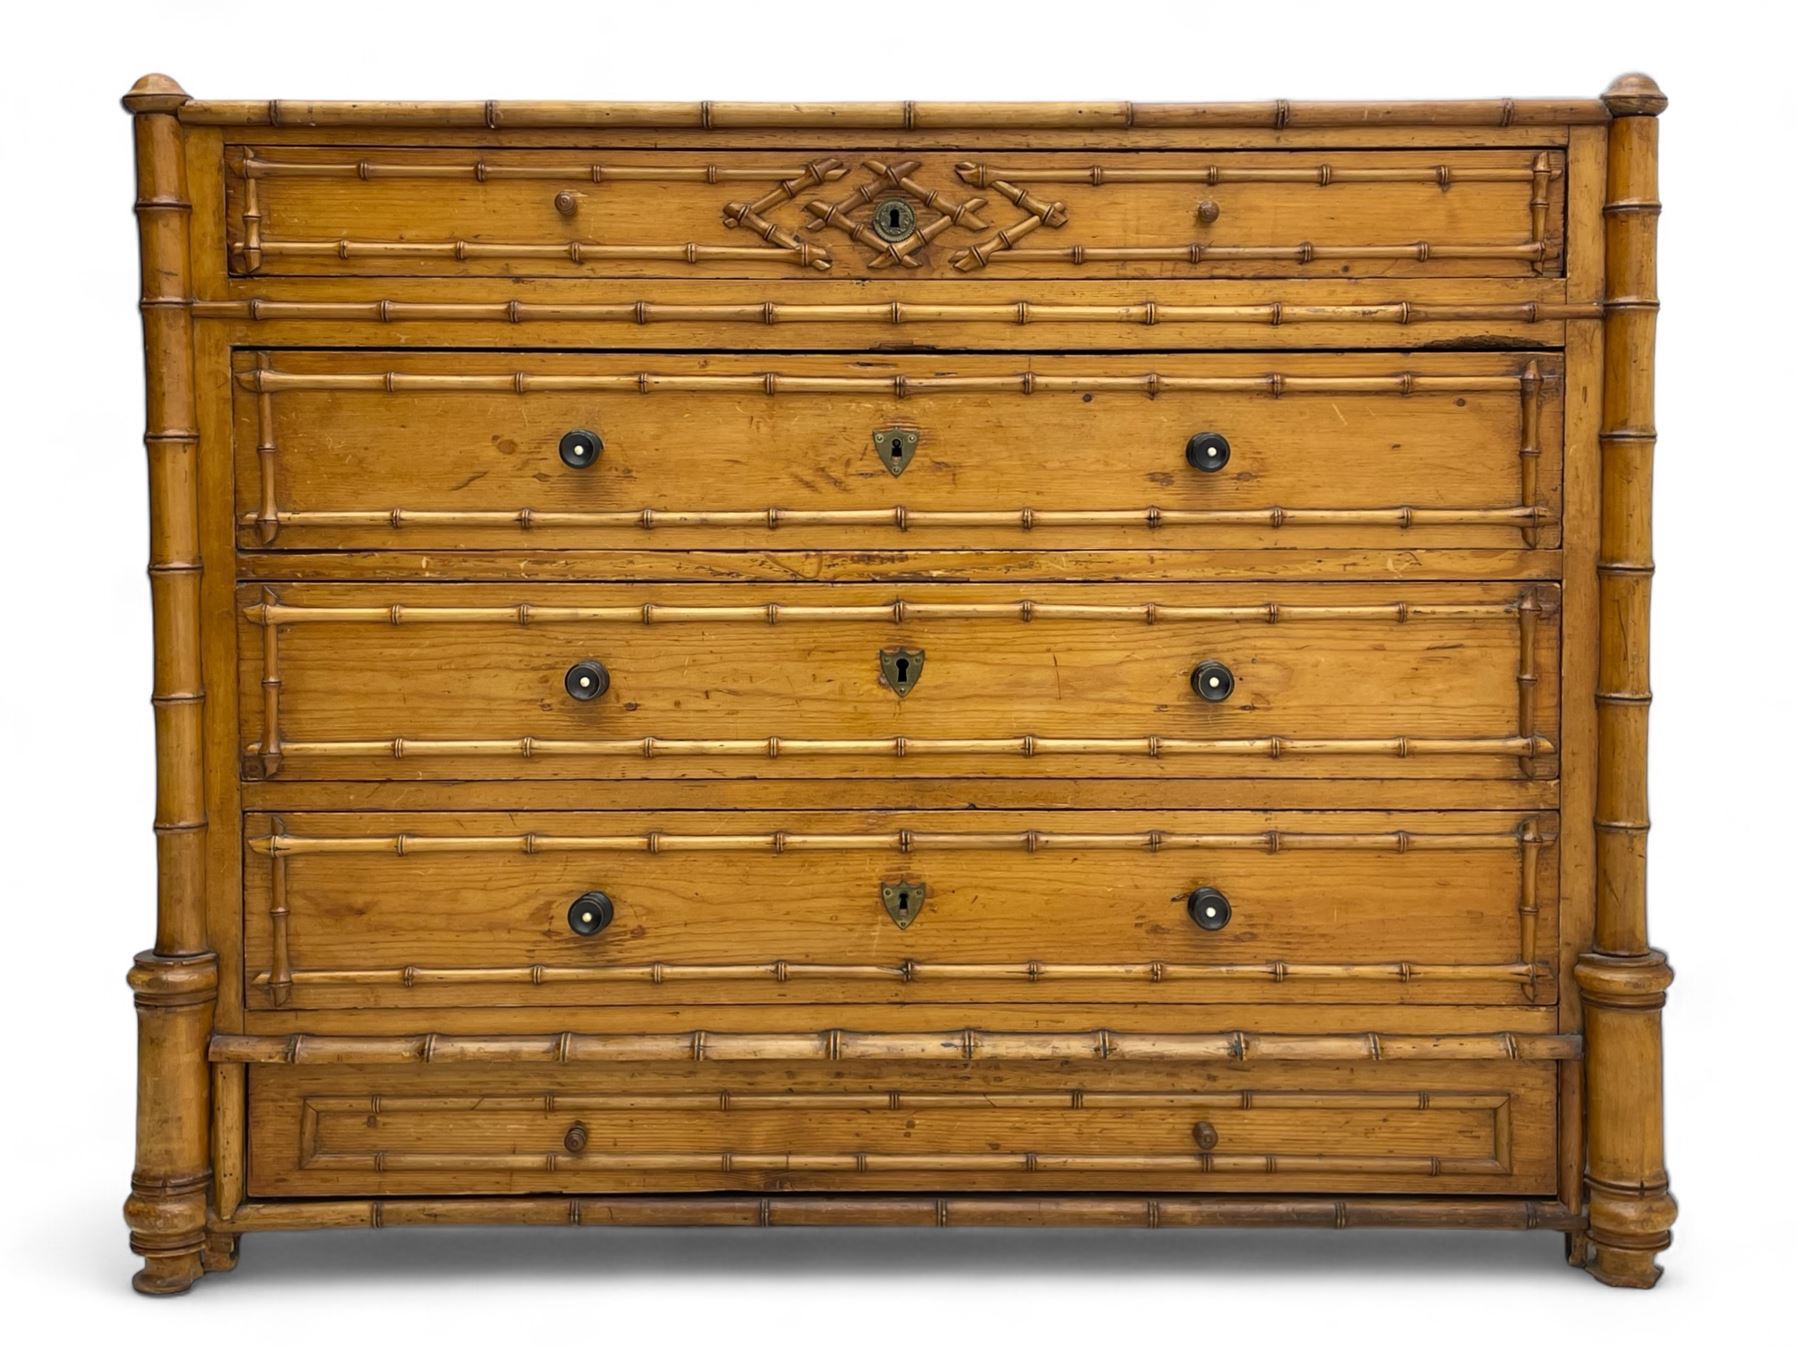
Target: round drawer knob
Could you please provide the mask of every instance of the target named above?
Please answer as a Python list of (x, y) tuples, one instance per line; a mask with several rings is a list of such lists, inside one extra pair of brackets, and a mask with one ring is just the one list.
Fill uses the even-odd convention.
[(598, 434), (586, 429), (572, 429), (561, 437), (558, 449), (561, 460), (569, 467), (579, 469), (586, 468), (596, 463), (603, 449), (603, 440)]
[(1187, 443), (1185, 452), (1188, 465), (1202, 472), (1211, 473), (1221, 471), (1229, 462), (1231, 451), (1228, 439), (1219, 433), (1207, 431), (1194, 434)]
[(1203, 224), (1209, 225), (1217, 221), (1220, 215), (1220, 208), (1217, 202), (1211, 199), (1204, 199), (1197, 204), (1195, 211), (1197, 219)]
[(615, 916), (614, 906), (609, 896), (602, 891), (591, 891), (579, 897), (569, 908), (568, 921), (571, 930), (580, 936), (587, 937), (594, 936), (610, 925)]
[(1190, 677), (1191, 687), (1198, 696), (1209, 702), (1218, 703), (1227, 700), (1234, 691), (1235, 681), (1231, 671), (1226, 665), (1215, 660), (1207, 660), (1196, 666)]
[(1230, 903), (1222, 891), (1210, 886), (1203, 886), (1191, 891), (1187, 898), (1187, 910), (1190, 917), (1197, 926), (1206, 931), (1217, 931), (1225, 928), (1231, 919), (1232, 911)]
[(579, 199), (574, 192), (567, 190), (557, 191), (553, 199), (553, 203), (558, 213), (566, 217), (574, 216), (579, 206)]
[(584, 1123), (577, 1122), (569, 1127), (563, 1138), (563, 1149), (570, 1154), (581, 1154), (585, 1149), (588, 1142), (588, 1133)]
[(1217, 1129), (1208, 1122), (1199, 1122), (1194, 1126), (1193, 1135), (1198, 1148), (1203, 1152), (1209, 1152), (1216, 1148), (1218, 1141)]
[(591, 701), (606, 693), (610, 685), (610, 676), (603, 664), (595, 660), (585, 660), (572, 665), (565, 674), (564, 687), (569, 696), (578, 701)]

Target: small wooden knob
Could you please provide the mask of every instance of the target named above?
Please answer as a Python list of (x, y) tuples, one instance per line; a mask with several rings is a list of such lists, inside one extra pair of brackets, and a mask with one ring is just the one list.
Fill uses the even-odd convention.
[(1209, 1122), (1199, 1122), (1194, 1126), (1193, 1133), (1196, 1144), (1202, 1152), (1209, 1152), (1216, 1148), (1218, 1141), (1218, 1135), (1216, 1129)]
[(1211, 225), (1220, 217), (1220, 208), (1216, 201), (1209, 199), (1203, 199), (1196, 207), (1196, 216), (1202, 224)]
[(568, 217), (575, 215), (579, 205), (579, 199), (573, 191), (564, 190), (557, 192), (553, 200), (554, 205), (559, 214)]
[(566, 1132), (563, 1139), (563, 1146), (565, 1151), (571, 1154), (578, 1154), (584, 1151), (588, 1142), (588, 1133), (584, 1124), (577, 1121)]

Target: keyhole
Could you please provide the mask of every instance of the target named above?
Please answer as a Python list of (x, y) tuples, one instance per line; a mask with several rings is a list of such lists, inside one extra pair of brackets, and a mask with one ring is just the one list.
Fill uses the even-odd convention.
[(904, 656), (897, 659), (896, 666), (899, 684), (905, 685), (909, 681), (910, 659)]
[(900, 213), (897, 207), (890, 207), (888, 215), (888, 226), (890, 230), (897, 231), (901, 229), (901, 220)]
[(898, 902), (898, 909), (903, 914), (909, 912), (910, 906), (910, 892), (903, 890), (899, 893)]
[(890, 444), (890, 457), (898, 462), (902, 456), (902, 444), (899, 438), (895, 437)]

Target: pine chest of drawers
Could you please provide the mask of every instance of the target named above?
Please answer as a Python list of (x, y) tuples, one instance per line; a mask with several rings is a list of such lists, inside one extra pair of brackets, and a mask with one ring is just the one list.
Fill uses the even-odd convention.
[(140, 1027), (138, 1155), (127, 1212), (144, 1292), (181, 1292), (257, 1230), (403, 1223), (1430, 1225), (1560, 1229), (1571, 1259), (1612, 1284), (1650, 1285), (1674, 1215), (1662, 1164), (1659, 1012), (1670, 968), (1646, 940), (1643, 881), (1657, 86), (1629, 75), (1596, 100), (1370, 105), (853, 105), (198, 102), (155, 75), (133, 89), (147, 366), (159, 806), (157, 939), (132, 970)]

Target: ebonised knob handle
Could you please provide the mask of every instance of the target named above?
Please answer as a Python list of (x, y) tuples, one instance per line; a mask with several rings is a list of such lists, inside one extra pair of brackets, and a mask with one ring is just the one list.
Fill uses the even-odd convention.
[(578, 701), (592, 701), (605, 693), (610, 686), (610, 676), (605, 666), (597, 660), (584, 660), (573, 665), (566, 671), (563, 683), (568, 696)]
[(1196, 925), (1205, 931), (1217, 931), (1226, 927), (1231, 918), (1232, 911), (1230, 903), (1222, 891), (1210, 886), (1203, 886), (1191, 891), (1187, 897), (1186, 905), (1189, 916)]
[(1215, 1127), (1208, 1122), (1203, 1121), (1196, 1124), (1193, 1130), (1194, 1139), (1200, 1151), (1209, 1152), (1216, 1148), (1218, 1141), (1218, 1135)]
[(607, 893), (595, 890), (581, 895), (570, 907), (567, 918), (571, 930), (579, 936), (590, 937), (599, 933), (611, 924), (615, 916), (615, 908)]
[(1235, 686), (1234, 676), (1227, 666), (1217, 660), (1205, 660), (1195, 667), (1190, 676), (1190, 684), (1194, 692), (1205, 701), (1217, 703), (1227, 700), (1231, 695)]
[(581, 469), (590, 467), (597, 462), (603, 449), (603, 440), (598, 434), (590, 430), (577, 428), (569, 430), (560, 439), (558, 448), (559, 456), (564, 464), (571, 468)]
[(1203, 199), (1196, 205), (1195, 212), (1196, 216), (1200, 223), (1208, 225), (1216, 222), (1220, 215), (1220, 208), (1217, 202), (1211, 199)]
[(1216, 432), (1206, 431), (1193, 434), (1187, 443), (1185, 454), (1188, 464), (1199, 471), (1207, 473), (1219, 472), (1229, 462), (1231, 451), (1228, 438)]
[(553, 199), (553, 204), (558, 213), (566, 217), (574, 216), (579, 206), (579, 198), (574, 192), (567, 190), (561, 190), (556, 193)]
[(563, 1149), (570, 1154), (579, 1154), (585, 1150), (588, 1142), (588, 1133), (584, 1123), (576, 1122), (569, 1127), (563, 1138)]

